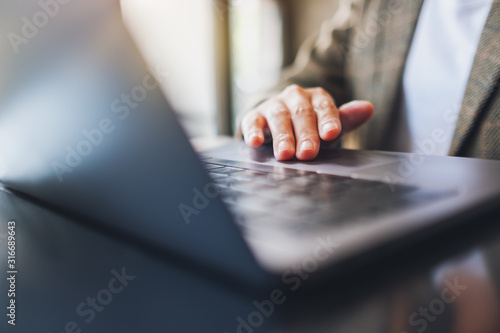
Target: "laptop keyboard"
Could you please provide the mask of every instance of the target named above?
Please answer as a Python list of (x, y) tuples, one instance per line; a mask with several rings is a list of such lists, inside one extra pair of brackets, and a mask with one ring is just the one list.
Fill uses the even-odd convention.
[(426, 203), (450, 195), (450, 192), (424, 189), (414, 186), (399, 184), (390, 184), (378, 181), (371, 181), (284, 168), (273, 167), (271, 171), (260, 171), (248, 169), (247, 165), (233, 161), (225, 161), (213, 159), (203, 161), (204, 166), (218, 189), (222, 200), (233, 215), (236, 222), (245, 228), (273, 227), (288, 228), (293, 231), (301, 232), (309, 230), (313, 227), (328, 227), (363, 221), (367, 223), (375, 217), (388, 212)]

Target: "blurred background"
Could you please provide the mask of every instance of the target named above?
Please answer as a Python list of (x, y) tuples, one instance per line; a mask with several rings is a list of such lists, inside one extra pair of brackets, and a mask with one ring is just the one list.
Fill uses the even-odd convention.
[(338, 0), (191, 0), (187, 1), (171, 0), (121, 0), (124, 20), (153, 73), (168, 73), (167, 79), (162, 81), (162, 88), (179, 115), (180, 119), (191, 138), (234, 134), (237, 115), (251, 107), (258, 93), (270, 88), (277, 83), (282, 68), (292, 63), (300, 44), (311, 34), (320, 28), (322, 22), (331, 18), (337, 7)]

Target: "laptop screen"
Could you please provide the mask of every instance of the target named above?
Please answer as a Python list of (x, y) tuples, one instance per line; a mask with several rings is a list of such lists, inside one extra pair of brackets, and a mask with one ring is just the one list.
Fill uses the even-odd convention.
[(147, 244), (244, 278), (257, 281), (264, 276), (220, 201), (213, 194), (210, 183), (175, 116), (158, 87), (153, 74), (149, 72), (123, 25), (118, 1), (93, 0), (89, 1), (53, 1), (50, 9), (32, 1), (3, 2), (0, 6), (0, 15), (9, 17), (1, 20), (1, 32), (9, 37), (1, 41), (2, 88), (0, 94), (0, 178), (3, 184), (53, 206), (77, 215), (84, 220), (136, 238)]

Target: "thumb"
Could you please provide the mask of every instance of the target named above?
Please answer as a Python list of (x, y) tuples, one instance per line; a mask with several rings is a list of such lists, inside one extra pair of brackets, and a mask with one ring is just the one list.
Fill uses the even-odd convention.
[(370, 119), (373, 114), (374, 110), (373, 106), (370, 102), (366, 101), (353, 101), (343, 105), (338, 109), (339, 113), (340, 120), (342, 125), (342, 132), (346, 133), (356, 129), (362, 125)]

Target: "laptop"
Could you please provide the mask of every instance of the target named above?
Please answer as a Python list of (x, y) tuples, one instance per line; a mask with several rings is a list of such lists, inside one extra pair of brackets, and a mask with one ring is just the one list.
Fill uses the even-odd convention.
[(182, 261), (248, 285), (262, 285), (281, 276), (291, 281), (301, 274), (317, 274), (346, 262), (368, 257), (382, 247), (393, 244), (405, 245), (415, 238), (423, 240), (437, 232), (442, 232), (494, 208), (500, 198), (500, 161), (383, 152), (323, 149), (316, 160), (307, 163), (298, 161), (279, 162), (274, 159), (271, 147), (249, 148), (238, 140), (199, 155), (194, 151), (170, 106), (123, 25), (118, 1), (93, 0), (82, 2), (58, 3), (58, 15), (51, 16), (34, 2), (2, 3), (0, 13), (9, 13), (10, 20), (2, 20), (1, 30), (11, 37), (1, 39), (3, 84), (0, 99), (0, 180), (4, 188), (30, 197), (59, 211), (73, 215), (90, 226), (102, 228)]

